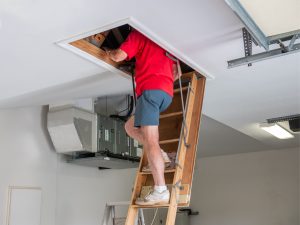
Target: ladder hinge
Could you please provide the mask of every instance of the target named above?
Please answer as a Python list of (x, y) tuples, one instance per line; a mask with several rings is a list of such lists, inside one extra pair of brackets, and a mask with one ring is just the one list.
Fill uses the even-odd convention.
[(173, 186), (174, 188), (178, 188), (180, 190), (184, 190), (184, 188), (181, 184), (181, 180), (182, 182), (181, 178), (180, 180), (176, 182)]

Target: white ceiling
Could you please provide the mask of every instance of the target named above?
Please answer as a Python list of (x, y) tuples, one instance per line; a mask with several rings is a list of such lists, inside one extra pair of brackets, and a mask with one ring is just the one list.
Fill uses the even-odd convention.
[[(299, 146), (299, 140), (279, 141), (260, 130), (258, 124), (268, 118), (300, 113), (300, 53), (294, 54), (256, 63), (251, 67), (244, 66), (228, 70), (226, 60), (242, 57), (244, 53), (241, 35), (242, 24), (223, 0), (158, 1), (118, 0), (113, 1), (93, 0), (44, 1), (24, 0), (2, 0), (0, 6), (0, 73), (0, 104), (1, 108), (45, 104), (52, 102), (77, 98), (130, 92), (130, 80), (113, 73), (78, 56), (59, 47), (56, 42), (106, 25), (125, 18), (133, 17), (163, 41), (185, 55), (215, 78), (214, 80), (208, 80), (205, 97), (204, 112), (207, 116), (249, 136), (272, 148), (279, 148)], [(257, 46), (253, 52), (262, 51)], [(279, 17), (281, 12), (275, 12)]]
[[(207, 157), (223, 155), (252, 152), (267, 150), (273, 150), (272, 146), (269, 146), (236, 130), (210, 118), (204, 115), (202, 118), (200, 131), (199, 136), (198, 148), (197, 157)], [(295, 142), (290, 145), (294, 146)], [(291, 146), (286, 146), (287, 149)]]
[[(298, 30), (300, 27), (300, 19), (299, 15), (300, 5), (300, 0), (285, 0), (284, 5), (282, 0), (263, 1), (259, 0), (239, 0), (244, 8), (259, 27), (263, 31), (266, 36), (270, 36), (285, 33), (292, 31)], [(281, 12), (279, 16), (277, 12)]]

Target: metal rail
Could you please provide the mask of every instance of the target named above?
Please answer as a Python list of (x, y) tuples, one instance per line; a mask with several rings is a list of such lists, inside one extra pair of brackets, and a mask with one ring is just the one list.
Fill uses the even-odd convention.
[(232, 68), (243, 65), (269, 59), (273, 58), (290, 54), (295, 53), (300, 51), (300, 43), (298, 44), (294, 44), (289, 51), (285, 51), (281, 48), (276, 49), (269, 51), (253, 55), (232, 60), (228, 61), (228, 68)]

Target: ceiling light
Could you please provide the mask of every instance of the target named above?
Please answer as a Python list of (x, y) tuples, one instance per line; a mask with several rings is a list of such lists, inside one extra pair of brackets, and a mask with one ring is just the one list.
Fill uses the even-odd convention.
[(280, 139), (287, 139), (295, 137), (290, 133), (280, 126), (274, 123), (273, 124), (263, 123), (265, 124), (260, 124), (260, 128), (266, 131), (276, 137)]
[(291, 130), (293, 132), (300, 132), (300, 114), (293, 114), (295, 115), (282, 116), (280, 117), (267, 119), (267, 123), (271, 124), (272, 123), (280, 123), (278, 124), (282, 126), (282, 122), (288, 122), (288, 126), (287, 128), (283, 126), (286, 129), (290, 132), (289, 130)]

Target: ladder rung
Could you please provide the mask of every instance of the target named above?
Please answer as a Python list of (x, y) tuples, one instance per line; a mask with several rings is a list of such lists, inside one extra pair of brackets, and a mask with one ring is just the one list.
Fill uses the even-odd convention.
[(179, 138), (175, 139), (171, 139), (160, 141), (159, 140), (159, 144), (166, 144), (179, 142)]
[(182, 116), (183, 114), (183, 112), (181, 111), (179, 112), (174, 112), (160, 115), (160, 119), (172, 117), (178, 116)]
[[(174, 95), (176, 93), (180, 93), (180, 88), (176, 88), (178, 89), (174, 89)], [(186, 91), (188, 88), (189, 87), (182, 87), (182, 91)]]
[(162, 204), (160, 205), (150, 205), (146, 206), (142, 205), (132, 205), (133, 208), (167, 208), (171, 205), (167, 204)]
[[(175, 173), (176, 170), (174, 169), (169, 169), (168, 171), (168, 169), (163, 172), (165, 173)], [(150, 172), (139, 172), (139, 174), (144, 175), (153, 174)]]

